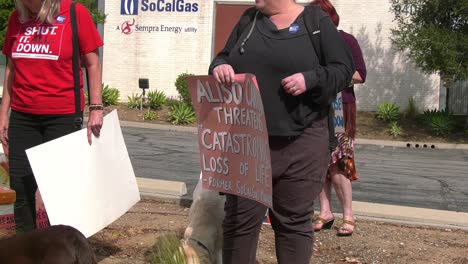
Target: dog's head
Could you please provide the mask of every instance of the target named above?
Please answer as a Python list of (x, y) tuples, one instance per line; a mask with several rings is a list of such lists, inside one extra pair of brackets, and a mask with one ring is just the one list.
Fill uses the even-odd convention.
[(215, 263), (216, 260), (212, 258), (211, 253), (202, 243), (196, 240), (192, 239), (185, 239), (182, 244), (182, 249), (185, 255), (187, 260), (187, 264), (210, 264)]
[(97, 263), (92, 249), (87, 240), (81, 232), (70, 226), (58, 225), (39, 230), (36, 230), (2, 240), (0, 240), (0, 263), (34, 263), (89, 264)]

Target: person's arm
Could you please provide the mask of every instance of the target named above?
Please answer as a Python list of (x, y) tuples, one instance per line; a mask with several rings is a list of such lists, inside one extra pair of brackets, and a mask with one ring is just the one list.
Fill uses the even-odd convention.
[(360, 72), (359, 74), (359, 71), (355, 71), (355, 72), (352, 77), (351, 84), (356, 84), (365, 82), (364, 81), (363, 77), (362, 79)]
[(356, 70), (352, 78), (351, 84), (364, 83), (366, 79), (367, 74), (366, 65), (363, 56), (362, 51), (358, 42), (354, 37), (355, 36), (349, 35), (351, 36), (350, 41), (350, 47), (352, 51), (353, 59), (355, 64)]
[(325, 66), (320, 65), (311, 71), (303, 72), (306, 88), (312, 97), (315, 103), (324, 106), (329, 106), (336, 96), (336, 94), (346, 88), (350, 82), (355, 71), (355, 67), (353, 62), (353, 58), (349, 47), (345, 43), (329, 17), (325, 15), (320, 20), (321, 53), (324, 59)]
[(9, 120), (8, 114), (11, 102), (10, 97), (13, 82), (14, 72), (14, 68), (13, 64), (11, 60), (7, 58), (7, 64), (5, 70), (4, 80), (3, 85), (3, 92), (1, 101), (0, 116), (0, 141), (3, 145), (6, 150), (8, 145), (8, 134)]
[(91, 134), (93, 134), (97, 137), (99, 137), (103, 122), (103, 109), (98, 106), (102, 106), (102, 76), (101, 67), (99, 61), (99, 50), (97, 49), (92, 52), (85, 54), (84, 58), (85, 60), (85, 66), (87, 70), (87, 77), (89, 82), (88, 86), (88, 90), (90, 102), (89, 117), (87, 125), (87, 132), (88, 140), (89, 144), (93, 143)]
[(216, 81), (227, 85), (231, 85), (231, 84), (234, 79), (235, 73), (233, 68), (229, 64), (227, 59), (232, 49), (238, 40), (239, 35), (238, 32), (239, 22), (238, 22), (231, 33), (224, 48), (218, 54), (211, 63), (209, 67), (209, 74), (215, 77)]
[(101, 128), (103, 123), (102, 87), (102, 77), (101, 66), (99, 60), (99, 49), (103, 44), (103, 42), (89, 12), (83, 4), (77, 2), (76, 9), (78, 32), (79, 47), (85, 66), (87, 70), (89, 102), (89, 116), (87, 126), (87, 135), (89, 144), (92, 144), (92, 134), (99, 138)]

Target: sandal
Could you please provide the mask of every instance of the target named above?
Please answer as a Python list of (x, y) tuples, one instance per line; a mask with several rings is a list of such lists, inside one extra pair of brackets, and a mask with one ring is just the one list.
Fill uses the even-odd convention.
[[(331, 229), (331, 226), (332, 228), (334, 222), (334, 218), (332, 218), (327, 220), (323, 218), (319, 217), (317, 217), (313, 224), (314, 231), (319, 231), (323, 229)], [(321, 228), (317, 228), (317, 225), (322, 225), (322, 227)]]
[[(352, 236), (354, 230), (355, 222), (353, 221), (347, 220), (343, 220), (343, 222), (339, 229), (338, 228), (337, 236), (344, 237), (348, 236)], [(352, 229), (348, 227), (344, 226), (347, 225), (354, 227)]]

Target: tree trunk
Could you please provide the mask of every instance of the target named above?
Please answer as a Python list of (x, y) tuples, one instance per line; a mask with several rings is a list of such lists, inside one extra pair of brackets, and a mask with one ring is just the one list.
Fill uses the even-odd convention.
[(450, 104), (450, 96), (451, 88), (453, 87), (454, 83), (453, 78), (448, 77), (447, 75), (441, 74), (440, 74), (443, 86), (446, 90), (445, 106), (445, 110), (448, 114), (449, 113), (451, 109)]

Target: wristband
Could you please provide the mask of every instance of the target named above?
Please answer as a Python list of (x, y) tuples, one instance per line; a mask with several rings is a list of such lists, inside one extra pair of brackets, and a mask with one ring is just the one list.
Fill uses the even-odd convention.
[(102, 104), (90, 104), (89, 107), (89, 111), (98, 110), (103, 110), (104, 108)]

